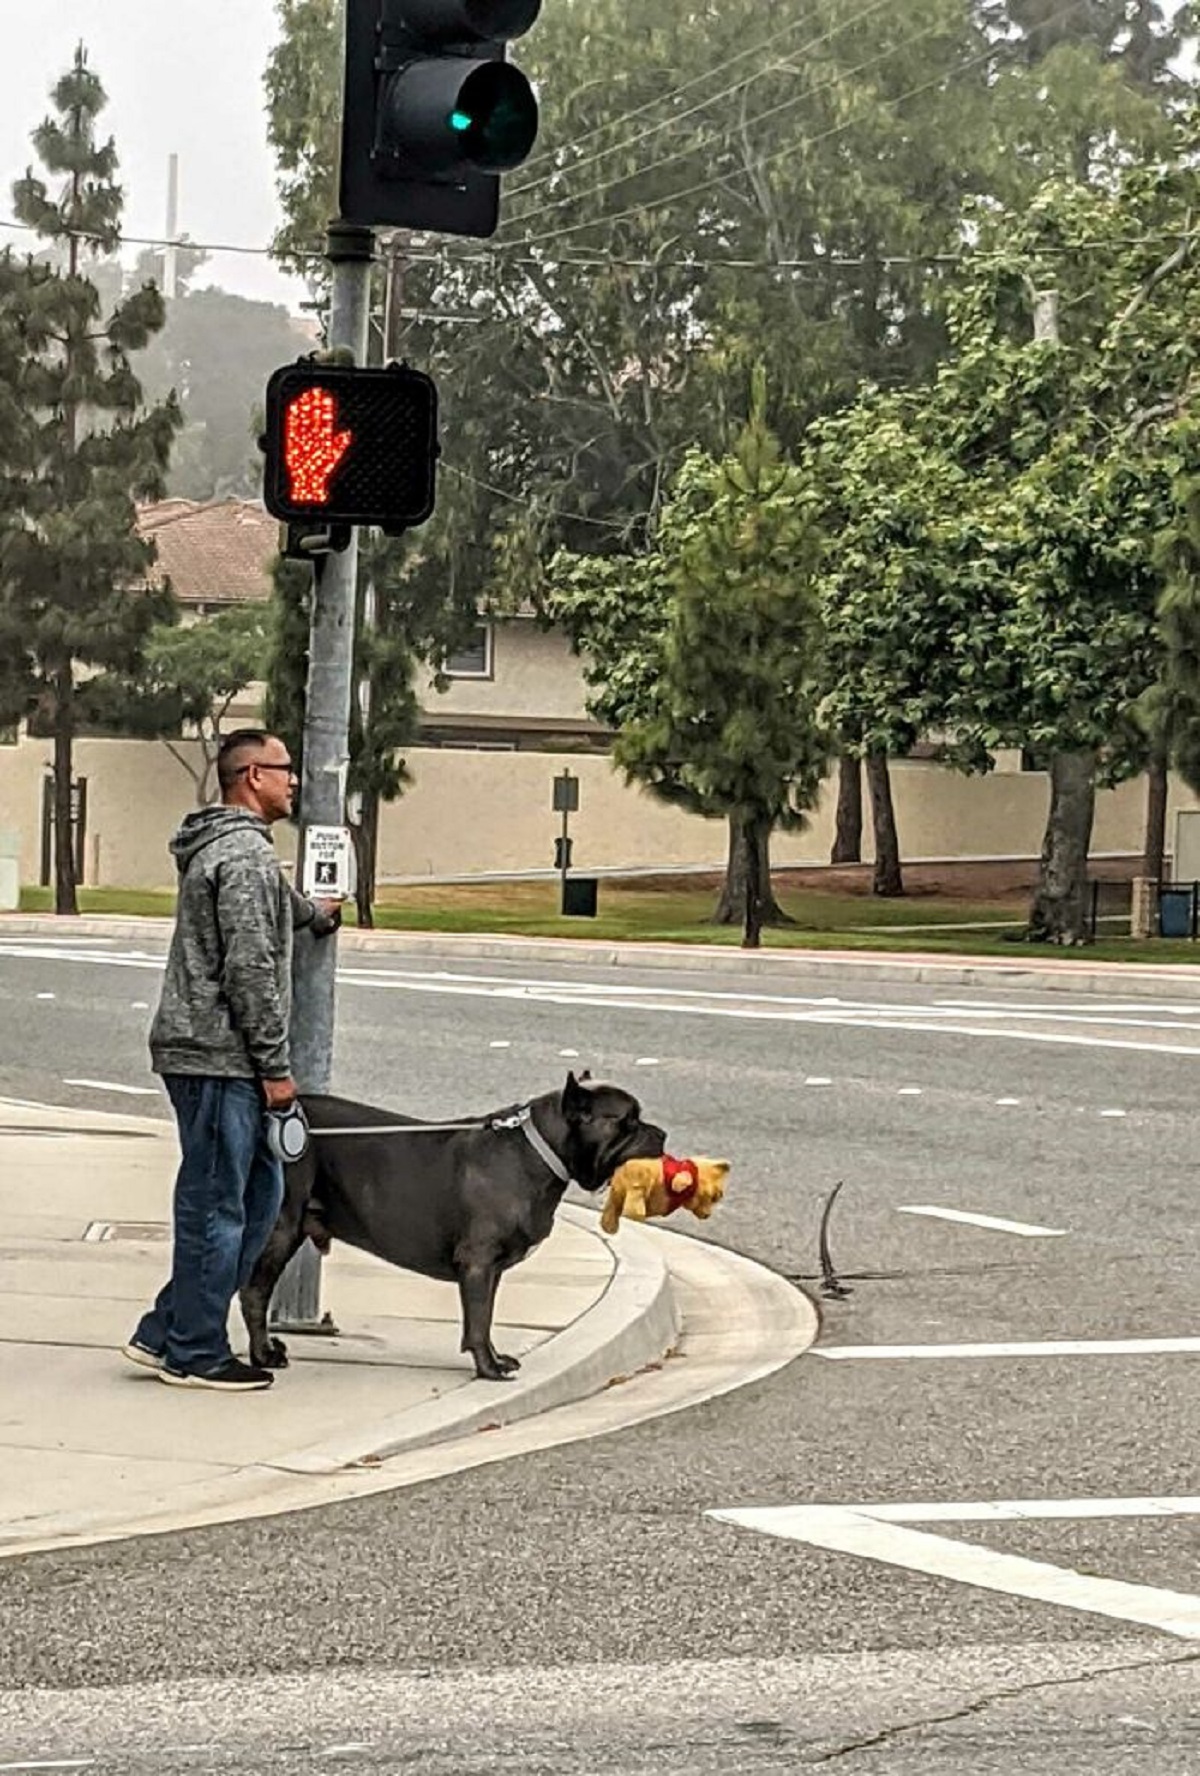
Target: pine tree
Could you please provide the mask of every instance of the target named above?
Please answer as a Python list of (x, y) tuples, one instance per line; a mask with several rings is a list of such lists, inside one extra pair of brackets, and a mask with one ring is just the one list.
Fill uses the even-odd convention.
[(799, 828), (816, 802), (830, 758), (830, 741), (818, 719), (823, 664), (815, 528), (802, 472), (785, 460), (766, 422), (765, 378), (755, 375), (750, 417), (732, 452), (718, 462), (694, 452), (685, 465), (677, 492), (683, 517), (664, 514), (661, 545), (672, 594), (658, 707), (647, 719), (630, 723), (618, 737), (614, 756), (632, 778), (726, 817), (745, 857), (744, 942), (755, 948), (770, 909), (768, 846), (772, 830)]
[(56, 911), (73, 914), (77, 903), (71, 824), (73, 739), (87, 713), (88, 683), (99, 674), (131, 675), (137, 668), (145, 636), (155, 622), (169, 620), (174, 607), (169, 592), (144, 590), (154, 556), (153, 546), (136, 535), (136, 501), (159, 498), (179, 415), (173, 399), (147, 410), (129, 360), (164, 324), (163, 299), (151, 285), (133, 292), (106, 313), (88, 269), (118, 248), (122, 201), (115, 144), (96, 135), (106, 95), (80, 46), (73, 66), (53, 90), (54, 111), (32, 136), (37, 155), (56, 192), (32, 170), (12, 188), (16, 216), (61, 251), (50, 264), (27, 261), (12, 299), (21, 309), (26, 343), (14, 391), (22, 422), (19, 452), (4, 492), (4, 523), (0, 538), (0, 629), (19, 649), (20, 667), (8, 714), (34, 714), (54, 739)]

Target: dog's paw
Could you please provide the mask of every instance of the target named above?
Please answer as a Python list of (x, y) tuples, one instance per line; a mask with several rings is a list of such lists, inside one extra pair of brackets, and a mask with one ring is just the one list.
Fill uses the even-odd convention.
[(513, 1375), (520, 1365), (518, 1359), (498, 1353), (489, 1353), (475, 1357), (477, 1379), (493, 1381), (506, 1381), (512, 1379)]
[(289, 1367), (289, 1361), (288, 1348), (282, 1340), (276, 1337), (272, 1337), (268, 1340), (266, 1349), (259, 1366), (270, 1369), (284, 1369)]

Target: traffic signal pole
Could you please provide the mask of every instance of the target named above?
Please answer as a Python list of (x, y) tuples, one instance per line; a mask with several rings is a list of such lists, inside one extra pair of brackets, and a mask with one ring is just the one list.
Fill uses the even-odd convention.
[[(353, 680), (355, 608), (358, 564), (358, 529), (353, 529), (347, 549), (315, 557), (303, 747), (300, 866), (302, 872), (306, 831), (311, 825), (342, 826), (344, 822)], [(292, 1050), (293, 1074), (301, 1093), (327, 1093), (332, 1081), (335, 1011), (336, 935), (317, 942), (305, 931), (297, 932), (293, 983)], [(369, 228), (335, 222), (330, 226), (326, 252), (332, 271), (328, 347), (349, 351), (357, 364), (367, 360), (374, 236)], [(320, 1312), (320, 1255), (307, 1240), (280, 1278), (272, 1303), (272, 1324), (280, 1330), (319, 1332), (333, 1329)]]
[[(367, 365), (373, 229), (390, 226), (484, 239), (498, 227), (502, 176), (526, 160), (538, 133), (538, 104), (529, 80), (508, 61), (508, 45), (533, 27), (542, 0), (345, 0), (346, 49), (339, 175), (339, 221), (330, 226), (327, 254), (333, 273), (328, 347)], [(264, 501), (269, 512), (289, 527), (288, 553), (317, 534), (329, 545), (350, 535), (346, 549), (314, 556), (315, 572), (303, 753), (301, 879), (308, 829), (346, 826), (359, 525), (377, 525), (392, 535), (426, 521), (434, 509), (434, 469), (437, 458), (437, 391), (429, 376), (398, 366), (353, 377), (310, 359), (278, 371), (268, 386)], [(301, 1093), (320, 1093), (331, 1087), (337, 937), (317, 943), (303, 931), (296, 936), (293, 1017), (293, 1072)], [(307, 1240), (280, 1280), (272, 1305), (272, 1324), (306, 1333), (333, 1330), (320, 1313), (320, 1258)]]

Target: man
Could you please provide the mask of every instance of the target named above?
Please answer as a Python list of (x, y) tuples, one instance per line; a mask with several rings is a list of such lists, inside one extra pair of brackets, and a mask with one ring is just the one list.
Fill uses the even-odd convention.
[(174, 1195), (174, 1245), (171, 1277), (124, 1349), (124, 1355), (171, 1385), (235, 1392), (267, 1388), (272, 1373), (237, 1360), (228, 1342), (227, 1320), (233, 1296), (247, 1280), (280, 1211), (283, 1189), (282, 1166), (267, 1143), (267, 1110), (285, 1108), (296, 1096), (288, 1051), (293, 927), (310, 927), (317, 938), (329, 935), (341, 920), (336, 903), (307, 901), (288, 884), (275, 855), (270, 827), (291, 813), (297, 779), (284, 742), (260, 730), (239, 730), (224, 739), (217, 762), (221, 804), (188, 814), (171, 845), (179, 873), (177, 914), (162, 993), (150, 1036), (152, 1065), (162, 1077), (178, 1121), (182, 1157)]

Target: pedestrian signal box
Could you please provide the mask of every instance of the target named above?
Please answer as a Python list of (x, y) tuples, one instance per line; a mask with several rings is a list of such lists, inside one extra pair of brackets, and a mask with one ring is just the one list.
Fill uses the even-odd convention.
[(267, 386), (264, 501), (270, 514), (285, 524), (377, 526), (391, 533), (418, 526), (431, 516), (435, 507), (436, 467), (439, 452), (437, 389), (431, 377), (406, 366), (372, 369), (306, 360), (275, 372)]

